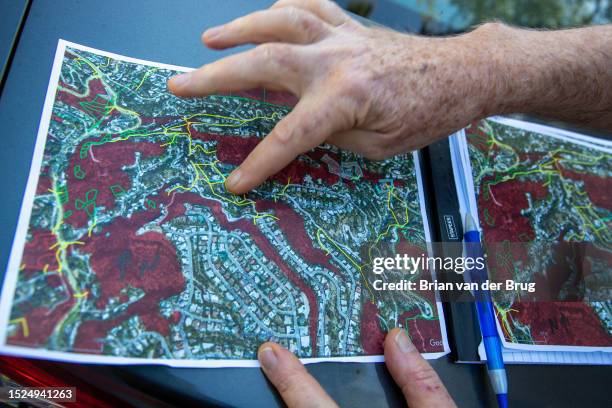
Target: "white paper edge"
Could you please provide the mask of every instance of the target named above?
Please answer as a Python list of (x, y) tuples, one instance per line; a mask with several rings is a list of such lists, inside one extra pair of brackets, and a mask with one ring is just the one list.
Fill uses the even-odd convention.
[(585, 135), (570, 131), (556, 128), (540, 124), (524, 121), (512, 118), (508, 118), (500, 116), (494, 116), (487, 119), (498, 123), (533, 132), (542, 134), (584, 146), (601, 150), (612, 154), (612, 140), (603, 139)]
[(7, 330), (18, 272), (10, 273), (19, 270), (19, 263), (22, 257), (29, 222), (42, 162), (48, 129), (52, 112), (52, 107), (61, 69), (61, 65), (66, 45), (63, 40), (59, 40), (55, 55), (40, 121), (28, 179), (19, 215), (17, 227), (14, 238), (0, 298), (0, 348), (6, 344)]
[[(584, 141), (587, 139), (600, 140), (571, 132), (565, 131), (561, 134), (553, 131), (554, 128), (514, 119), (497, 116), (486, 119), (492, 120), (498, 123), (542, 134), (595, 149), (612, 152), (611, 150), (598, 143), (591, 143)], [(508, 349), (540, 351), (602, 352), (612, 352), (612, 346), (605, 347), (589, 346), (542, 345), (534, 345), (514, 343), (507, 341), (499, 323), (499, 319), (496, 319), (497, 329), (503, 346)], [(471, 175), (465, 179), (469, 203), (465, 211), (469, 211), (479, 227), (480, 225), (475, 196), (475, 190), (473, 182), (473, 170), (468, 156), (468, 160), (463, 160), (463, 165), (465, 169), (465, 175)], [(453, 136), (457, 139), (457, 146), (460, 150), (461, 156), (469, 155), (466, 136), (464, 131)], [(456, 184), (457, 192), (458, 196), (465, 193), (458, 190), (460, 185)], [(451, 157), (454, 155), (451, 144)], [(573, 138), (578, 135), (578, 140)], [(464, 212), (460, 216), (465, 217)]]
[[(131, 364), (155, 364), (176, 367), (260, 367), (258, 360), (252, 359), (208, 359), (196, 360), (174, 359), (150, 359), (129, 357), (107, 356), (70, 352), (53, 351), (39, 348), (24, 347), (6, 344), (7, 331), (19, 269), (22, 256), (39, 177), (50, 120), (60, 75), (63, 58), (67, 47), (93, 53), (115, 59), (159, 68), (184, 72), (194, 70), (191, 68), (183, 67), (143, 60), (99, 50), (64, 40), (59, 39), (55, 55), (37, 135), (35, 147), (25, 192), (20, 211), (1, 294), (0, 309), (0, 354), (50, 360), (85, 363), (126, 365)], [(372, 356), (327, 357), (319, 358), (299, 358), (305, 364), (324, 362), (384, 362), (384, 355)], [(444, 352), (422, 353), (425, 359), (436, 359), (449, 353), (445, 322), (441, 304), (437, 302), (440, 326), (443, 339)], [(426, 238), (429, 239), (428, 223), (424, 207), (424, 198), (418, 157), (414, 151), (415, 165), (421, 210)]]

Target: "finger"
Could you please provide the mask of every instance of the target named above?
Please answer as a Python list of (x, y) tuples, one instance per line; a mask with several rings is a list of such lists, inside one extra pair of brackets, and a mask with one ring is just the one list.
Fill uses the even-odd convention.
[(384, 346), (384, 352), (386, 364), (392, 376), (402, 391), (410, 408), (431, 407), (456, 407), (456, 406), (437, 374), (415, 347), (403, 329), (395, 328), (389, 332), (385, 339)]
[(384, 136), (378, 132), (356, 129), (340, 132), (334, 134), (325, 140), (325, 141), (342, 149), (348, 150), (371, 160), (381, 160), (391, 156), (386, 148), (380, 142)]
[(276, 388), (280, 394), (283, 400), (289, 408), (300, 407), (338, 407), (335, 403), (323, 389), (317, 381), (312, 377), (301, 363), (292, 353), (275, 343), (268, 342), (261, 345), (258, 352), (258, 357), (265, 375)]
[(321, 103), (314, 99), (302, 99), (290, 113), (277, 124), (270, 134), (263, 139), (248, 156), (238, 169), (234, 170), (225, 183), (227, 189), (235, 194), (243, 194), (260, 185), (269, 177), (280, 171), (299, 155), (319, 145), (330, 135), (339, 129), (340, 125), (337, 118), (328, 117), (326, 111), (321, 108)]
[(337, 5), (334, 2), (326, 0), (279, 0), (270, 8), (295, 7), (307, 10), (316, 15), (333, 26), (338, 26), (350, 20), (347, 14)]
[(251, 89), (262, 87), (273, 90), (286, 90), (295, 94), (299, 91), (300, 75), (300, 70), (305, 66), (300, 55), (291, 45), (279, 44), (265, 44), (248, 51), (227, 57), (215, 62), (203, 66), (196, 70), (178, 75), (169, 80), (168, 85), (171, 92), (178, 96), (185, 97), (202, 96), (230, 90), (234, 91)]
[(212, 48), (222, 49), (248, 43), (281, 42), (304, 44), (316, 42), (329, 33), (331, 28), (327, 23), (308, 11), (294, 7), (285, 7), (276, 9), (270, 9), (253, 13), (235, 20), (225, 25), (212, 28), (204, 32), (202, 39), (205, 44)]

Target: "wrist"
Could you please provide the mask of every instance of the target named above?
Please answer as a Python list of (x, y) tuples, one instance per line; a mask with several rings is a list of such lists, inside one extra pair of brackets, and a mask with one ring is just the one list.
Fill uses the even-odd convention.
[(494, 115), (525, 111), (527, 103), (532, 103), (532, 98), (530, 94), (534, 80), (529, 63), (525, 63), (520, 52), (520, 36), (522, 31), (498, 22), (492, 22), (480, 26), (473, 31), (465, 35), (466, 39), (472, 46), (476, 61), (475, 74), (479, 84), (473, 88), (477, 94), (474, 97), (480, 107), (480, 114), (478, 119)]
[(479, 76), (486, 87), (480, 88), (483, 117), (499, 114), (522, 113), (561, 119), (568, 118), (586, 123), (608, 108), (612, 95), (608, 84), (612, 77), (610, 73), (609, 40), (612, 29), (592, 27), (557, 31), (541, 31), (515, 28), (499, 23), (487, 23), (465, 36), (471, 43), (478, 44)]

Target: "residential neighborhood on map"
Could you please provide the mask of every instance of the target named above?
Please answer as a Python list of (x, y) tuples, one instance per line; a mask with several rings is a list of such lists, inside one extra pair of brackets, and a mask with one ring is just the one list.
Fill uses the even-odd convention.
[(180, 99), (167, 92), (166, 81), (177, 72), (156, 64), (131, 62), (66, 45), (53, 100), (49, 123), (41, 123), (46, 140), (33, 196), (27, 197), (23, 241), (16, 240), (18, 265), (6, 272), (14, 280), (10, 309), (4, 342), (7, 346), (66, 353), (61, 358), (70, 359), (70, 354), (174, 360), (254, 359), (259, 345), (266, 340), (276, 341), (301, 357), (323, 358), (380, 355), (385, 332), (396, 326), (404, 326), (422, 353), (446, 352), (439, 306), (432, 292), (377, 292), (371, 288), (370, 249), (382, 243), (409, 251), (425, 251), (427, 228), (419, 192), (416, 155), (405, 155), (376, 163), (324, 144), (302, 156), (249, 195), (235, 196), (224, 189), (225, 178), (291, 108), (293, 97), (261, 90), (239, 95), (228, 94), (196, 99)]
[[(588, 271), (591, 277), (607, 279), (608, 291), (612, 254), (612, 149), (590, 142), (537, 133), (493, 120), (485, 120), (471, 125), (466, 131), (480, 223), (485, 243), (530, 243), (522, 247), (514, 246), (514, 253), (498, 250), (494, 257), (514, 257), (509, 261), (498, 259), (496, 271), (500, 279), (513, 279), (520, 282), (539, 281), (545, 283), (556, 282), (559, 292), (571, 287), (577, 276), (568, 273), (573, 263), (554, 255), (556, 246), (550, 243), (588, 242), (591, 249), (581, 262), (582, 272)], [(528, 345), (612, 347), (612, 304), (608, 296), (600, 301), (521, 302), (520, 299), (496, 304), (498, 320), (506, 342)], [(543, 269), (534, 268), (528, 260), (537, 260), (534, 265), (544, 265)]]

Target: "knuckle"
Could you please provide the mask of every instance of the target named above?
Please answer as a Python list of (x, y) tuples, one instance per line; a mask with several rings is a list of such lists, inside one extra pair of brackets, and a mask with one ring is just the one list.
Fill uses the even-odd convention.
[(395, 146), (402, 141), (402, 134), (399, 132), (391, 131), (387, 131), (389, 132), (381, 133), (380, 138), (381, 136), (381, 142), (384, 146), (388, 148), (393, 148), (391, 147)]
[(284, 121), (280, 121), (276, 126), (273, 131), (275, 141), (282, 145), (286, 145), (293, 139), (292, 134), (295, 130), (295, 127), (290, 125)]
[(288, 1), (286, 0), (277, 0), (271, 7), (272, 9), (277, 8), (283, 7), (287, 5), (288, 3)]
[(435, 393), (444, 388), (436, 372), (430, 367), (425, 367), (420, 369), (419, 369), (410, 374), (409, 378), (406, 383), (401, 387), (405, 395), (417, 393), (421, 394), (426, 393)]
[(275, 385), (278, 391), (283, 395), (290, 394), (300, 387), (302, 380), (302, 375), (298, 372), (292, 371), (280, 377)]
[(322, 39), (327, 36), (330, 32), (327, 27), (323, 22), (313, 15), (306, 13), (306, 17), (301, 20), (300, 26), (300, 30), (305, 33), (306, 38), (312, 42), (318, 41)]
[[(371, 92), (368, 88), (367, 79), (363, 74), (351, 72), (342, 69), (333, 75), (331, 87), (335, 90), (335, 94), (339, 105), (343, 106), (348, 115), (359, 122), (365, 117), (370, 106)], [(357, 125), (357, 122), (352, 125)]]
[(253, 51), (254, 51), (256, 56), (266, 61), (276, 61), (281, 62), (287, 60), (291, 58), (293, 54), (291, 49), (288, 45), (279, 43), (266, 43), (256, 47)]
[(358, 21), (351, 18), (347, 18), (342, 24), (338, 26), (340, 28), (345, 30), (350, 33), (356, 34), (360, 34), (364, 35), (368, 33), (370, 29), (359, 22)]
[(253, 16), (250, 13), (249, 15), (243, 16), (236, 19), (231, 22), (225, 26), (225, 31), (232, 30), (241, 30), (252, 21)]
[(295, 121), (292, 123), (285, 121), (281, 121), (274, 130), (275, 136), (275, 141), (284, 147), (298, 153), (309, 150), (314, 142), (313, 137), (315, 134), (315, 124), (309, 121)]
[(256, 63), (267, 68), (272, 73), (279, 74), (285, 77), (289, 83), (299, 81), (301, 70), (300, 59), (292, 45), (280, 43), (265, 43), (252, 50)]
[(365, 157), (368, 159), (372, 160), (376, 160), (376, 161), (385, 159), (388, 156), (386, 150), (383, 148), (378, 147), (374, 147), (368, 152), (366, 152)]
[(306, 5), (311, 9), (315, 10), (319, 9), (323, 9), (329, 6), (332, 3), (328, 0), (305, 0)]
[(286, 7), (281, 11), (285, 14), (285, 18), (289, 21), (288, 22), (293, 24), (295, 23), (299, 23), (300, 20), (303, 16), (303, 11), (294, 6), (288, 6), (290, 7)]
[(368, 78), (361, 74), (357, 74), (348, 72), (343, 75), (339, 85), (341, 93), (351, 96), (358, 97), (362, 95), (367, 94), (368, 88), (366, 84)]
[(284, 145), (294, 144), (299, 141), (297, 140), (300, 135), (304, 134), (305, 126), (301, 124), (297, 123), (291, 124), (287, 122), (283, 122), (278, 124), (275, 130), (276, 132), (276, 137), (277, 141)]
[(315, 15), (310, 12), (293, 6), (290, 6), (283, 9), (287, 20), (292, 27), (298, 32), (308, 41), (316, 41), (322, 36), (325, 30), (325, 26), (322, 21)]
[(272, 44), (268, 43), (264, 43), (256, 47), (252, 50), (252, 53), (256, 58), (267, 59), (269, 58), (271, 53), (273, 53)]

